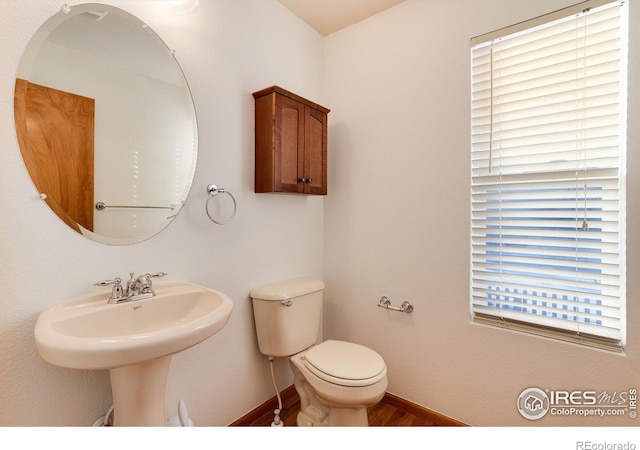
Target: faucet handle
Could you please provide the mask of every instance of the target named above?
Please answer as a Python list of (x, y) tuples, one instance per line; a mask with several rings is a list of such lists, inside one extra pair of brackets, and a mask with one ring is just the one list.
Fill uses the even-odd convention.
[(163, 272), (157, 272), (153, 274), (147, 273), (145, 275), (138, 277), (137, 283), (138, 283), (140, 289), (140, 293), (151, 293), (155, 295), (153, 289), (152, 278), (158, 278), (162, 277), (167, 274)]
[(111, 297), (109, 298), (109, 302), (112, 303), (118, 303), (125, 300), (126, 298), (121, 282), (120, 278), (116, 278), (115, 281), (112, 291)]
[(120, 284), (121, 280), (119, 277), (117, 277), (112, 280), (100, 280), (92, 285), (102, 287), (114, 284)]
[(126, 299), (121, 283), (121, 278), (117, 277), (112, 280), (101, 280), (94, 284), (94, 286), (104, 286), (113, 285), (111, 296), (108, 301), (108, 303), (118, 303)]
[(159, 278), (163, 277), (167, 275), (167, 273), (163, 272), (155, 272), (157, 273), (149, 274), (145, 274), (150, 278)]
[(152, 274), (150, 273), (145, 273), (144, 275), (140, 275), (136, 281), (136, 285), (140, 294), (147, 294), (156, 295), (153, 289), (153, 284), (151, 280), (153, 278), (160, 278), (165, 276), (167, 272), (157, 272)]

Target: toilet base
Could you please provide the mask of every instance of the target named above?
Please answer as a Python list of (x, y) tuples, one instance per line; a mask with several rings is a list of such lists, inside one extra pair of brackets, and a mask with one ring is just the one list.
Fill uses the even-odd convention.
[(330, 414), (326, 415), (324, 420), (318, 419), (324, 413), (314, 411), (310, 408), (307, 408), (306, 411), (300, 411), (297, 416), (297, 426), (302, 427), (333, 426), (368, 427), (368, 416), (366, 408), (332, 408)]
[(300, 398), (300, 411), (297, 417), (297, 426), (340, 426), (363, 427), (368, 426), (368, 417), (367, 408), (378, 403), (384, 395), (387, 385), (386, 375), (376, 383), (367, 386), (353, 387), (341, 386), (321, 380), (309, 371), (304, 364), (304, 352), (289, 357), (290, 365), (294, 375), (294, 386)]
[(308, 409), (305, 411), (300, 411), (297, 416), (296, 424), (300, 427), (308, 427), (327, 426), (328, 424), (321, 420), (319, 420), (318, 416)]

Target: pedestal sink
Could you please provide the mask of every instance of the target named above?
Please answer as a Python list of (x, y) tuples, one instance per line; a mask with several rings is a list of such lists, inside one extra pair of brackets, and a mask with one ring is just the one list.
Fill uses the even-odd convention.
[(35, 339), (39, 353), (45, 361), (58, 366), (76, 369), (109, 369), (112, 387), (114, 406), (114, 426), (165, 426), (167, 418), (166, 409), (166, 384), (171, 355), (186, 349), (214, 335), (226, 325), (232, 311), (233, 305), (229, 297), (219, 292), (199, 285), (184, 283), (158, 283), (155, 287), (156, 296), (147, 299), (117, 304), (107, 304), (109, 293), (103, 292), (50, 307), (40, 314), (35, 327)]

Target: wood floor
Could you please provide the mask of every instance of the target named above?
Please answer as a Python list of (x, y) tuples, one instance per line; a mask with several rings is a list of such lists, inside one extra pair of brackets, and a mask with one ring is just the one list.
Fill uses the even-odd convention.
[[(465, 424), (416, 405), (391, 394), (387, 393), (381, 402), (368, 410), (369, 426), (465, 426)], [(232, 424), (230, 426), (271, 426), (274, 418), (273, 410), (278, 406), (276, 396)], [(296, 417), (300, 409), (299, 398), (291, 385), (281, 393), (282, 407), (281, 418), (286, 426), (296, 426)]]

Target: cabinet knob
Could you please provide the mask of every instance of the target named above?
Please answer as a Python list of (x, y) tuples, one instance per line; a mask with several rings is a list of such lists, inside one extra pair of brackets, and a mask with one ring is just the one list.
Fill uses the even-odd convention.
[(312, 178), (306, 178), (304, 177), (299, 180), (302, 183), (310, 183), (312, 182)]

